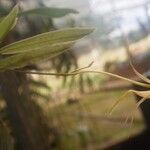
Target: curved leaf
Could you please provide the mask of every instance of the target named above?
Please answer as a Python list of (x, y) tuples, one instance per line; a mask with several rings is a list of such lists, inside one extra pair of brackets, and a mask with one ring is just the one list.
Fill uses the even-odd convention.
[(145, 82), (150, 84), (150, 79), (149, 79), (137, 71), (133, 65), (131, 61), (130, 64), (132, 68), (135, 73), (141, 80), (145, 81)]
[(66, 42), (58, 44), (57, 44), (50, 46), (43, 46), (39, 48), (38, 49), (38, 44), (35, 50), (34, 48), (32, 51), (28, 51), (23, 53), (20, 53), (15, 55), (9, 56), (0, 61), (0, 70), (2, 71), (10, 69), (14, 69), (23, 67), (27, 65), (28, 64), (32, 63), (45, 59), (54, 57), (60, 54), (70, 48), (74, 43), (74, 41), (72, 42)]
[(5, 17), (4, 17), (0, 23), (0, 40), (2, 40), (7, 34), (14, 26), (14, 25), (16, 22), (16, 20), (18, 12), (18, 6), (16, 5), (9, 14)]
[(131, 91), (139, 96), (147, 99), (150, 98), (150, 91), (139, 91), (131, 90)]
[(19, 14), (22, 16), (31, 15), (32, 15), (47, 16), (52, 18), (56, 18), (63, 17), (66, 15), (73, 13), (73, 14), (77, 14), (78, 12), (76, 10), (65, 8), (55, 8), (45, 7), (43, 8), (39, 8), (26, 11), (25, 11)]
[(13, 43), (0, 49), (0, 54), (12, 54), (23, 53), (27, 51), (30, 52), (30, 51), (38, 49), (43, 48), (43, 46), (48, 46), (54, 44), (65, 42), (74, 41), (80, 39), (85, 36), (91, 33), (94, 29), (90, 28), (68, 28), (70, 29), (65, 29), (61, 30), (53, 31), (41, 34), (38, 35), (30, 38)]

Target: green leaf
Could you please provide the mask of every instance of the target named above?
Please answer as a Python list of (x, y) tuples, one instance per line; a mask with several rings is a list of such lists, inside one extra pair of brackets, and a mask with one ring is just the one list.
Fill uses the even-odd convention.
[(0, 23), (4, 18), (5, 17), (0, 17)]
[(40, 8), (34, 9), (20, 13), (21, 16), (32, 15), (47, 16), (53, 18), (57, 18), (62, 17), (71, 13), (75, 14), (79, 13), (75, 10), (66, 8), (55, 8), (43, 7), (45, 8)]
[(21, 53), (15, 55), (9, 56), (5, 58), (0, 61), (0, 70), (2, 71), (10, 69), (14, 69), (23, 67), (31, 63), (34, 63), (41, 60), (51, 58), (56, 56), (69, 49), (74, 43), (75, 42), (63, 42), (65, 43), (55, 44), (51, 46), (46, 45), (42, 47), (38, 48), (38, 44), (37, 47), (37, 48), (32, 50), (32, 51)]
[(19, 53), (30, 52), (30, 51), (43, 48), (44, 46), (48, 46), (59, 43), (73, 41), (80, 39), (85, 36), (91, 33), (94, 29), (90, 28), (68, 28), (70, 29), (66, 29), (55, 31), (45, 33), (23, 40), (13, 43), (0, 49), (0, 54), (6, 55), (7, 54), (15, 54)]
[(9, 14), (5, 17), (4, 18), (0, 23), (0, 40), (2, 40), (7, 34), (14, 26), (14, 25), (16, 22), (16, 20), (18, 12), (18, 6), (16, 5)]

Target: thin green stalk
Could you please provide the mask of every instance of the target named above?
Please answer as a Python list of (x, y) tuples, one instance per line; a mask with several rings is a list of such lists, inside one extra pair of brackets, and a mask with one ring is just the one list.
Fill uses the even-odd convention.
[(89, 73), (102, 74), (114, 77), (119, 79), (124, 80), (130, 83), (141, 86), (146, 88), (150, 88), (150, 84), (148, 84), (140, 82), (126, 78), (118, 75), (103, 71), (90, 70), (87, 70), (83, 71), (77, 71), (70, 73), (55, 73), (41, 72), (27, 71), (18, 71), (21, 72), (28, 74), (32, 74), (43, 75), (58, 76), (71, 76), (81, 74)]

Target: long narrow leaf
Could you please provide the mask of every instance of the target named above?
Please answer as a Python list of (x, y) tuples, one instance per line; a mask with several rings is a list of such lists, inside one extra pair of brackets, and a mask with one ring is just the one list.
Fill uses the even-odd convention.
[(147, 83), (149, 83), (150, 85), (150, 79), (147, 78), (138, 72), (135, 68), (131, 62), (130, 63), (130, 64), (133, 70), (138, 77)]
[(26, 11), (25, 11), (19, 14), (22, 16), (31, 15), (32, 15), (47, 16), (53, 18), (57, 18), (62, 17), (64, 16), (73, 13), (71, 14), (75, 14), (79, 13), (75, 10), (66, 8), (55, 8), (49, 7), (45, 7), (43, 8), (39, 8)]
[(2, 20), (0, 23), (0, 40), (2, 40), (7, 34), (14, 26), (14, 25), (16, 22), (16, 20), (18, 12), (18, 6), (15, 6), (9, 14), (4, 18)]
[(27, 52), (22, 53), (10, 56), (7, 57), (0, 61), (0, 70), (2, 71), (10, 69), (14, 69), (23, 67), (31, 63), (34, 63), (41, 60), (54, 57), (62, 53), (68, 49), (73, 45), (75, 41), (71, 42), (67, 42), (53, 45), (54, 46), (46, 46), (48, 45), (38, 48), (38, 46), (36, 50), (34, 50)]
[(27, 51), (29, 52), (38, 48), (40, 49), (41, 48), (44, 46), (46, 46), (59, 43), (73, 41), (80, 39), (85, 36), (91, 33), (95, 29), (89, 28), (68, 28), (70, 29), (66, 29), (55, 31), (50, 32), (41, 34), (24, 40), (19, 41), (4, 47), (0, 49), (0, 54), (10, 54), (23, 53)]

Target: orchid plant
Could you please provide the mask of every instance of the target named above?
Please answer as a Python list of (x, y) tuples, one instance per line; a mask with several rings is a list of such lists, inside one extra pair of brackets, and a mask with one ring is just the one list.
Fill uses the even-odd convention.
[[(92, 62), (91, 64), (85, 67), (81, 68), (69, 73), (53, 73), (37, 72), (32, 72), (30, 71), (26, 72), (25, 70), (25, 73), (30, 74), (48, 75), (65, 76), (71, 76), (81, 74), (90, 73), (103, 74), (105, 75), (114, 77), (119, 79), (124, 80), (135, 85), (136, 85), (147, 88), (148, 89), (150, 89), (150, 79), (149, 79), (138, 72), (134, 67), (130, 61), (130, 63), (132, 68), (134, 72), (141, 80), (145, 82), (145, 83), (129, 79), (118, 75), (103, 71), (91, 70), (87, 70), (87, 68), (92, 67), (90, 66), (94, 63)], [(142, 97), (140, 101), (137, 103), (137, 107), (143, 102), (147, 99), (150, 98), (150, 90), (144, 91), (129, 90), (123, 94), (121, 98), (118, 99), (118, 100), (113, 106), (110, 112), (110, 114), (113, 110), (118, 104), (125, 96), (131, 93), (133, 93), (141, 97)]]
[[(30, 38), (13, 43), (4, 47), (0, 48), (0, 56), (1, 54), (2, 58), (0, 61), (0, 71), (12, 70), (19, 71), (23, 72), (27, 74), (51, 75), (56, 76), (72, 76), (80, 74), (91, 73), (102, 74), (110, 76), (124, 80), (133, 84), (136, 85), (150, 89), (150, 79), (147, 78), (138, 72), (130, 62), (132, 68), (135, 73), (144, 83), (129, 79), (118, 75), (103, 71), (92, 70), (88, 70), (89, 67), (91, 67), (92, 63), (86, 67), (78, 69), (72, 72), (68, 73), (52, 73), (38, 72), (22, 70), (19, 69), (31, 63), (34, 63), (41, 60), (42, 60), (46, 58), (51, 58), (56, 56), (67, 50), (79, 39), (91, 33), (95, 29), (89, 28), (69, 28), (71, 29), (66, 29), (49, 32), (38, 35)], [(2, 42), (2, 40), (12, 28), (16, 25), (18, 13), (18, 6), (15, 6), (11, 12), (5, 17), (1, 19), (0, 26), (0, 39)], [(125, 96), (130, 93), (133, 93), (143, 98), (137, 103), (137, 107), (138, 106), (147, 99), (150, 98), (150, 90), (144, 91), (129, 90), (115, 103), (110, 112), (112, 112), (112, 111)]]

